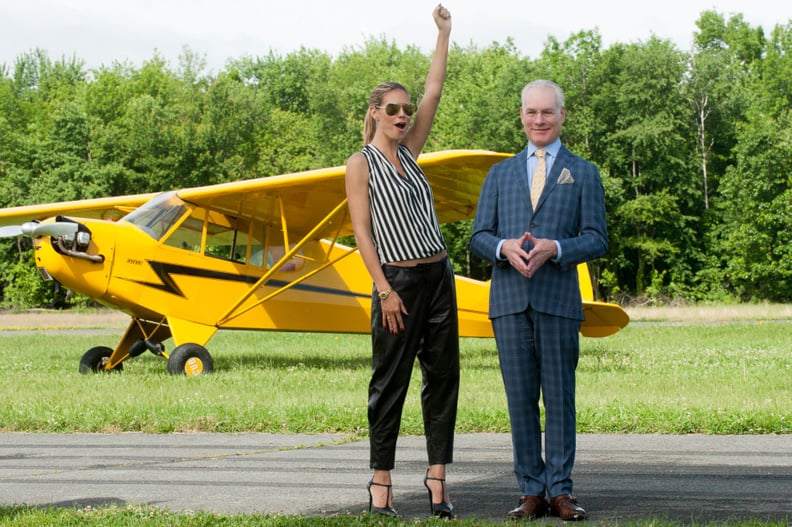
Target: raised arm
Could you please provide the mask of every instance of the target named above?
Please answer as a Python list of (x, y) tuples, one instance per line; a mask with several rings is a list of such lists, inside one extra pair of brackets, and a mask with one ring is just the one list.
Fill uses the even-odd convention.
[(412, 127), (403, 141), (415, 158), (419, 156), (425, 144), (432, 126), (441, 97), (446, 76), (447, 62), (450, 39), (450, 34), (452, 25), (450, 12), (439, 3), (433, 12), (433, 17), (438, 29), (436, 46), (426, 80), (422, 97), (418, 107)]

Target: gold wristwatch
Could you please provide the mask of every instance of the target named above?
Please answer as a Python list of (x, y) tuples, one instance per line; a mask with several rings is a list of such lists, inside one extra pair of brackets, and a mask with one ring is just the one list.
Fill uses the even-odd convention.
[(378, 295), (381, 300), (384, 300), (390, 295), (392, 291), (392, 287), (390, 287), (386, 290), (381, 292), (378, 292)]

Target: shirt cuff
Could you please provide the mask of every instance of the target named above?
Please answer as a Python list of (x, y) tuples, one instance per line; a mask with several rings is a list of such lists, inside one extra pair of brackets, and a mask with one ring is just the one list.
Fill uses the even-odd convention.
[(557, 255), (554, 259), (550, 260), (555, 263), (559, 263), (562, 259), (562, 251), (561, 246), (559, 241), (555, 240), (554, 241), (555, 245), (556, 243), (557, 251)]
[(501, 249), (506, 240), (501, 240), (498, 244), (496, 248), (495, 260), (498, 261), (506, 261), (507, 259), (502, 257), (501, 254)]

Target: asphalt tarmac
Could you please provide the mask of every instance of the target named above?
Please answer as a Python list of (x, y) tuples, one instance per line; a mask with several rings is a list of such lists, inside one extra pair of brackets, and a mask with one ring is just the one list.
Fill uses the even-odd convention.
[[(202, 511), (320, 516), (358, 514), (367, 510), (368, 442), (347, 442), (343, 435), (197, 434), (50, 434), (0, 433), (0, 503), (50, 507), (95, 507), (142, 504), (180, 512)], [(703, 435), (593, 435), (580, 434), (574, 476), (576, 497), (589, 513), (589, 524), (621, 524), (640, 519), (670, 520), (684, 524), (756, 519), (789, 524), (792, 520), (792, 435), (717, 436)], [(460, 520), (476, 518), (502, 522), (519, 497), (512, 470), (511, 440), (508, 434), (464, 434), (456, 437), (455, 461), (448, 469), (448, 486)], [(428, 495), (422, 483), (426, 457), (423, 437), (403, 437), (399, 440), (396, 469), (393, 473), (396, 507), (405, 519), (428, 517)], [(558, 518), (544, 518), (533, 524), (562, 525)]]

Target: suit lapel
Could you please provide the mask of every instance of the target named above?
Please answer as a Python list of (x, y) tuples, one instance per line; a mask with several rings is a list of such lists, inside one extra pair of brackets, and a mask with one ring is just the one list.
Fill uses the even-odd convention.
[(531, 211), (530, 189), (528, 186), (527, 159), (527, 149), (524, 150), (515, 156), (514, 177), (516, 181), (517, 189), (517, 195), (524, 197), (527, 208)]

